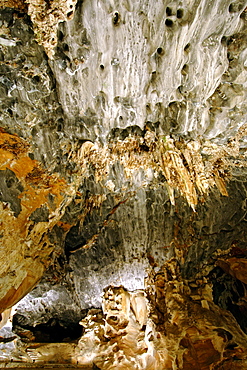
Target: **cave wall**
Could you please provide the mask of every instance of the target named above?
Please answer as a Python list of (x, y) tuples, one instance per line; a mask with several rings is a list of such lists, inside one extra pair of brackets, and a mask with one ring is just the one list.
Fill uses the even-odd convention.
[[(242, 317), (246, 311), (246, 140), (246, 1), (128, 1), (55, 1), (4, 1), (0, 9), (0, 185), (1, 229), (0, 312), (8, 309), (25, 296), (16, 306), (13, 321), (14, 334), (5, 328), (2, 336), (15, 339), (1, 345), (3, 365), (12, 359), (17, 365), (20, 355), (25, 364), (67, 363), (106, 369), (130, 369), (134, 360), (138, 369), (199, 369), (228, 369), (246, 367), (246, 322)], [(110, 309), (107, 305), (108, 289), (128, 303), (123, 307)], [(50, 343), (41, 346), (37, 352), (32, 346), (46, 341)], [(138, 317), (138, 304), (143, 310), (145, 318)], [(71, 340), (61, 344), (67, 337)]]

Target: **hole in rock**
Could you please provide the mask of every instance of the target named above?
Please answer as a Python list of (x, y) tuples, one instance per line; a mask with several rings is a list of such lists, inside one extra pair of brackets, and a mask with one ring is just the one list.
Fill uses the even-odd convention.
[(63, 32), (59, 30), (57, 33), (57, 35), (58, 41), (62, 41), (64, 37), (64, 36)]
[(221, 44), (225, 46), (227, 45), (227, 37), (225, 36), (224, 35), (221, 39)]
[(11, 188), (15, 182), (15, 179), (13, 178), (10, 178), (6, 179), (6, 184), (7, 188)]
[(40, 76), (36, 75), (34, 76), (33, 77), (33, 82), (35, 83), (39, 83), (40, 81)]
[(171, 16), (172, 14), (172, 8), (168, 7), (167, 6), (166, 11), (167, 16)]
[(241, 3), (232, 3), (228, 6), (230, 7), (228, 8), (230, 13), (233, 13), (241, 11), (243, 6)]
[(185, 45), (184, 50), (184, 51), (188, 52), (190, 49), (190, 43), (189, 43)]
[(120, 16), (118, 12), (115, 12), (112, 20), (114, 25), (117, 26), (120, 22)]
[(232, 341), (233, 336), (230, 332), (222, 328), (217, 328), (212, 331), (214, 331), (218, 333), (218, 335), (222, 337), (223, 338), (228, 338), (226, 339), (230, 341), (231, 339)]
[(189, 67), (186, 63), (182, 68), (181, 72), (183, 76), (184, 75), (187, 75), (189, 71)]
[(237, 321), (242, 330), (247, 334), (247, 303), (245, 300), (245, 288), (243, 283), (229, 274), (224, 271), (221, 267), (217, 267), (212, 270), (209, 276), (213, 284), (213, 297), (214, 303), (218, 305), (222, 309), (230, 311)]
[(233, 350), (237, 347), (239, 346), (235, 343), (231, 343), (227, 345), (225, 349)]
[(181, 93), (181, 94), (187, 91), (184, 91), (184, 89), (183, 85), (182, 85), (178, 86), (178, 88), (179, 93)]
[(29, 158), (33, 160), (34, 160), (34, 154), (32, 153), (28, 153)]
[(69, 47), (67, 43), (64, 43), (63, 46), (63, 50), (65, 51), (69, 51)]
[(166, 19), (165, 24), (167, 27), (172, 27), (173, 25), (173, 21), (170, 19)]
[(234, 60), (234, 58), (232, 54), (233, 53), (227, 52), (227, 58), (229, 61), (230, 62)]
[(8, 108), (7, 111), (11, 117), (13, 117), (13, 113), (12, 109)]
[(104, 69), (104, 65), (102, 64), (101, 63), (100, 67), (103, 71)]
[(62, 118), (59, 118), (57, 122), (57, 131), (62, 131), (64, 126), (64, 122)]
[(160, 55), (164, 54), (163, 53), (163, 49), (164, 48), (160, 47), (157, 49), (157, 53)]
[(177, 12), (177, 18), (180, 19), (183, 17), (184, 13), (183, 9), (178, 9)]
[(141, 144), (140, 147), (140, 149), (146, 152), (149, 152), (149, 147), (145, 144)]
[(156, 81), (156, 77), (157, 77), (156, 71), (153, 71), (151, 75), (151, 81), (149, 82), (154, 83)]
[(13, 316), (13, 331), (22, 338), (25, 339), (25, 329), (33, 333), (33, 341), (41, 343), (50, 343), (67, 342), (75, 340), (80, 338), (83, 333), (83, 327), (78, 323), (68, 323), (61, 325), (59, 321), (53, 318), (49, 320), (46, 324), (39, 324), (34, 327), (27, 325), (21, 325), (21, 322), (24, 316), (17, 314)]
[(240, 14), (240, 18), (244, 20), (246, 20), (247, 18), (247, 14), (245, 10)]
[(151, 104), (146, 104), (146, 110), (149, 115), (152, 111), (152, 109), (150, 105)]
[(73, 11), (71, 11), (67, 13), (67, 17), (70, 18), (73, 13)]
[(234, 4), (230, 4), (229, 7), (229, 12), (235, 12), (235, 8)]

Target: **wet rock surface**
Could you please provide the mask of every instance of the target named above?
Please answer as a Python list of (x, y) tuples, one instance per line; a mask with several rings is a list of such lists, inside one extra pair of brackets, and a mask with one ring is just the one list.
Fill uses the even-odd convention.
[(0, 366), (13, 361), (16, 366), (46, 366), (57, 363), (96, 369), (246, 369), (246, 266), (246, 136), (246, 80), (246, 2), (216, 1), (212, 4), (206, 1), (112, 1), (20, 1), (4, 0), (0, 7), (0, 158), (0, 312), (6, 310), (25, 296), (17, 305), (13, 314), (13, 329), (4, 327), (0, 334)]

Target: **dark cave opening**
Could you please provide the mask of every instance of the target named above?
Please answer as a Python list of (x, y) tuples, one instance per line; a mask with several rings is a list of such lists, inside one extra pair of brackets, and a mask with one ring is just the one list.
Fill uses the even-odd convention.
[(210, 274), (210, 279), (213, 285), (213, 297), (214, 303), (218, 305), (219, 307), (232, 313), (244, 333), (247, 333), (247, 306), (246, 285), (241, 281), (226, 273), (223, 269), (219, 267), (215, 267)]
[(67, 323), (63, 325), (59, 320), (54, 318), (50, 319), (47, 323), (41, 324), (34, 326), (25, 325), (21, 324), (22, 320), (22, 315), (17, 314), (13, 316), (13, 332), (19, 336), (20, 336), (23, 341), (31, 341), (41, 343), (50, 343), (69, 342), (74, 341), (78, 339), (82, 336), (83, 332), (83, 327), (78, 323)]

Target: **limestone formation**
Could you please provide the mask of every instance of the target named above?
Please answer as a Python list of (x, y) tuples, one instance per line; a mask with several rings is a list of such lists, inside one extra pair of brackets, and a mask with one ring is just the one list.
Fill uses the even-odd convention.
[[(110, 370), (224, 370), (247, 369), (247, 300), (246, 295), (247, 273), (246, 205), (247, 85), (247, 1), (243, 0), (100, 0), (2, 0), (0, 4), (0, 313), (0, 367), (63, 367)], [(12, 306), (11, 322), (7, 320)]]

